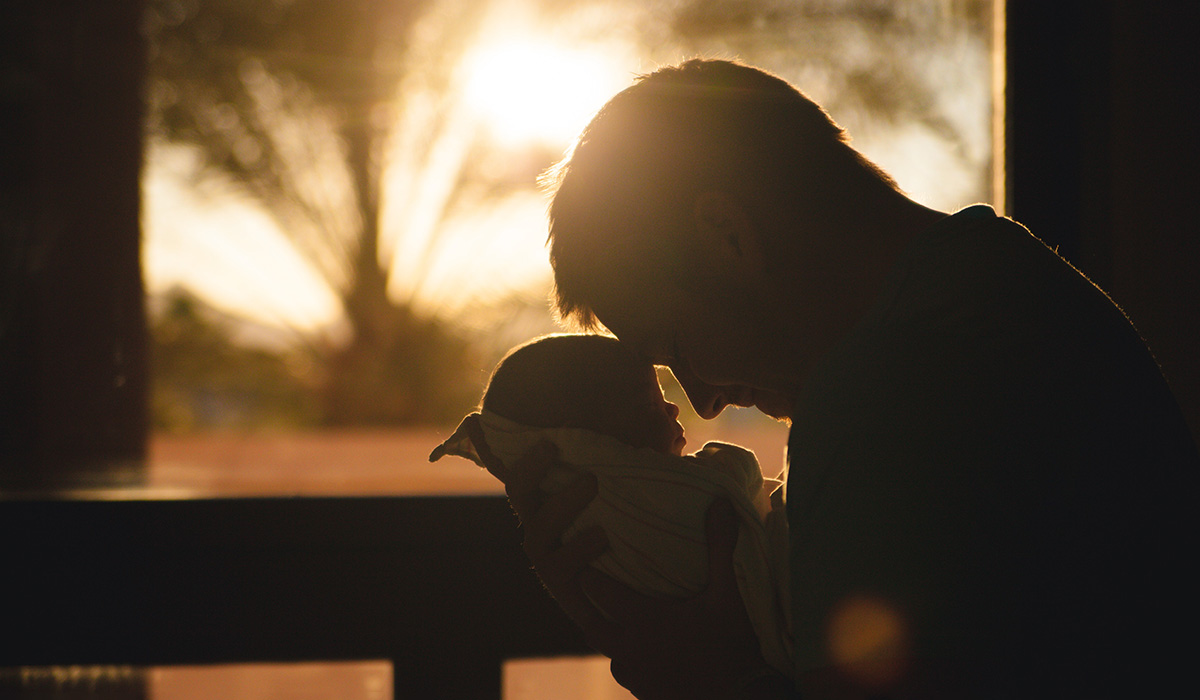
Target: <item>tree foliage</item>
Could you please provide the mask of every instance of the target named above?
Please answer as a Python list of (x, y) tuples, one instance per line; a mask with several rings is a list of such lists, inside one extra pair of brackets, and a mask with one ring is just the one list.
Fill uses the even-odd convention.
[[(428, 3), (418, 1), (344, 0), (149, 0), (145, 23), (151, 45), (147, 129), (150, 143), (186, 144), (202, 157), (207, 176), (227, 180), (258, 202), (341, 300), (349, 339), (340, 341), (333, 335), (310, 340), (323, 377), (318, 390), (321, 421), (332, 424), (429, 422), (446, 419), (463, 408), (467, 392), (454, 389), (477, 367), (469, 342), (440, 320), (418, 316), (409, 300), (390, 295), (390, 267), (382, 249), (381, 202), (383, 155), (403, 107), (395, 99), (414, 59), (409, 46), (416, 23)], [(425, 63), (420, 71), (436, 75), (438, 66)], [(412, 155), (419, 170), (422, 154)]]
[(213, 309), (185, 290), (175, 289), (157, 301), (151, 335), (152, 417), (154, 430), (176, 433), (198, 430), (296, 428), (314, 426), (320, 418), (315, 400), (312, 358), (301, 349), (277, 350), (249, 347), (236, 341), (238, 321)]
[(449, 419), (472, 403), (483, 379), (471, 342), (414, 304), (438, 251), (446, 218), (531, 185), (535, 174), (553, 160), (555, 153), (531, 151), (520, 156), (493, 147), (478, 131), (456, 85), (462, 60), (489, 21), (514, 9), (530, 9), (569, 40), (594, 34), (619, 36), (637, 52), (643, 70), (687, 55), (736, 56), (774, 71), (812, 93), (860, 138), (859, 144), (883, 145), (885, 158), (925, 183), (941, 183), (949, 201), (930, 201), (948, 208), (987, 198), (990, 158), (986, 76), (989, 0), (570, 0), (197, 0), (148, 0), (145, 27), (150, 47), (147, 126), (150, 144), (184, 144), (202, 156), (209, 177), (234, 184), (265, 210), (341, 301), (345, 331), (306, 340), (321, 371), (317, 389), (321, 420), (328, 424), (429, 422)]

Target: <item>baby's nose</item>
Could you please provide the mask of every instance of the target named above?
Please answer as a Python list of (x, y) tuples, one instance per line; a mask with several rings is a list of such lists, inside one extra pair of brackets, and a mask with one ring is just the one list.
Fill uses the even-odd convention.
[(668, 401), (666, 403), (668, 415), (673, 419), (679, 418), (680, 410), (677, 404)]

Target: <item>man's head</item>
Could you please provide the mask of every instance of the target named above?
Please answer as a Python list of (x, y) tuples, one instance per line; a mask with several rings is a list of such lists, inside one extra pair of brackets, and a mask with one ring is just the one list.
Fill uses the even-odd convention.
[(665, 400), (652, 365), (614, 338), (600, 335), (562, 334), (541, 337), (511, 350), (494, 370), (483, 398), (482, 408), (524, 425), (549, 428), (566, 427), (584, 428), (608, 435), (634, 447), (644, 447), (668, 454), (680, 455), (686, 443), (678, 420), (679, 408)]
[(762, 70), (729, 61), (696, 59), (643, 76), (608, 102), (585, 129), (567, 157), (543, 178), (554, 197), (550, 210), (550, 255), (556, 281), (556, 303), (560, 316), (587, 329), (597, 327), (590, 300), (618, 283), (602, 266), (624, 267), (625, 275), (642, 273), (659, 279), (664, 274), (689, 283), (687, 236), (695, 213), (697, 197), (714, 191), (732, 197), (751, 214), (763, 235), (785, 239), (795, 232), (772, 224), (801, 218), (820, 219), (829, 216), (831, 199), (842, 199), (856, 187), (895, 186), (890, 178), (848, 145), (849, 138), (821, 107), (785, 81)]
[(545, 178), (554, 195), (550, 211), (550, 258), (556, 277), (556, 308), (561, 319), (588, 330), (604, 325), (644, 356), (671, 367), (700, 415), (712, 418), (727, 404), (756, 405), (774, 416), (789, 414), (795, 378), (782, 377), (776, 363), (786, 351), (766, 347), (782, 338), (775, 309), (780, 290), (769, 283), (795, 273), (792, 263), (809, 245), (804, 236), (834, 228), (829, 222), (867, 191), (894, 190), (894, 182), (849, 146), (845, 132), (815, 103), (781, 79), (757, 69), (727, 61), (694, 60), (644, 76), (605, 105), (581, 135), (568, 157)]

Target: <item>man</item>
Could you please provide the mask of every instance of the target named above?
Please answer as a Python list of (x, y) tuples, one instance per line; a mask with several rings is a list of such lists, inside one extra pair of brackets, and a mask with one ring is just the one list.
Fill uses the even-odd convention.
[(784, 678), (764, 668), (732, 590), (731, 537), (722, 507), (710, 517), (710, 589), (693, 602), (643, 600), (586, 567), (605, 546), (604, 532), (589, 532), (563, 545), (560, 534), (595, 491), (590, 482), (543, 503), (535, 477), (554, 455), (533, 453), (521, 468), (536, 475), (521, 479), (495, 462), (526, 531), (526, 550), (550, 592), (599, 650), (613, 658), (613, 675), (640, 697), (1051, 697), (1140, 696), (1167, 688), (1187, 650), (1170, 635), (1189, 630), (1189, 573), (1200, 458), (1172, 396), (1138, 334), (1108, 297), (1018, 225), (979, 205), (948, 216), (908, 199), (889, 177), (851, 148), (843, 131), (813, 102), (775, 76), (736, 63), (696, 60), (649, 75), (605, 105), (553, 175), (550, 240), (559, 314), (583, 328), (605, 327), (644, 356), (672, 369), (699, 415), (711, 419), (729, 405), (752, 406), (790, 423), (788, 492), (795, 678)]

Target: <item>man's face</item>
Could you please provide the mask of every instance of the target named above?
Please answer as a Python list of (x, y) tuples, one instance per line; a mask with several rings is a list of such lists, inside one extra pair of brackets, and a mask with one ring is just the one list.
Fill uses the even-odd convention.
[(791, 379), (791, 367), (787, 366), (787, 353), (776, 347), (777, 338), (768, 300), (748, 289), (725, 289), (722, 293), (689, 295), (668, 281), (653, 285), (631, 285), (628, 292), (594, 309), (600, 321), (624, 343), (655, 364), (668, 367), (682, 386), (698, 415), (706, 419), (716, 418), (726, 406), (756, 407), (764, 413), (779, 419), (790, 418), (799, 384)]

